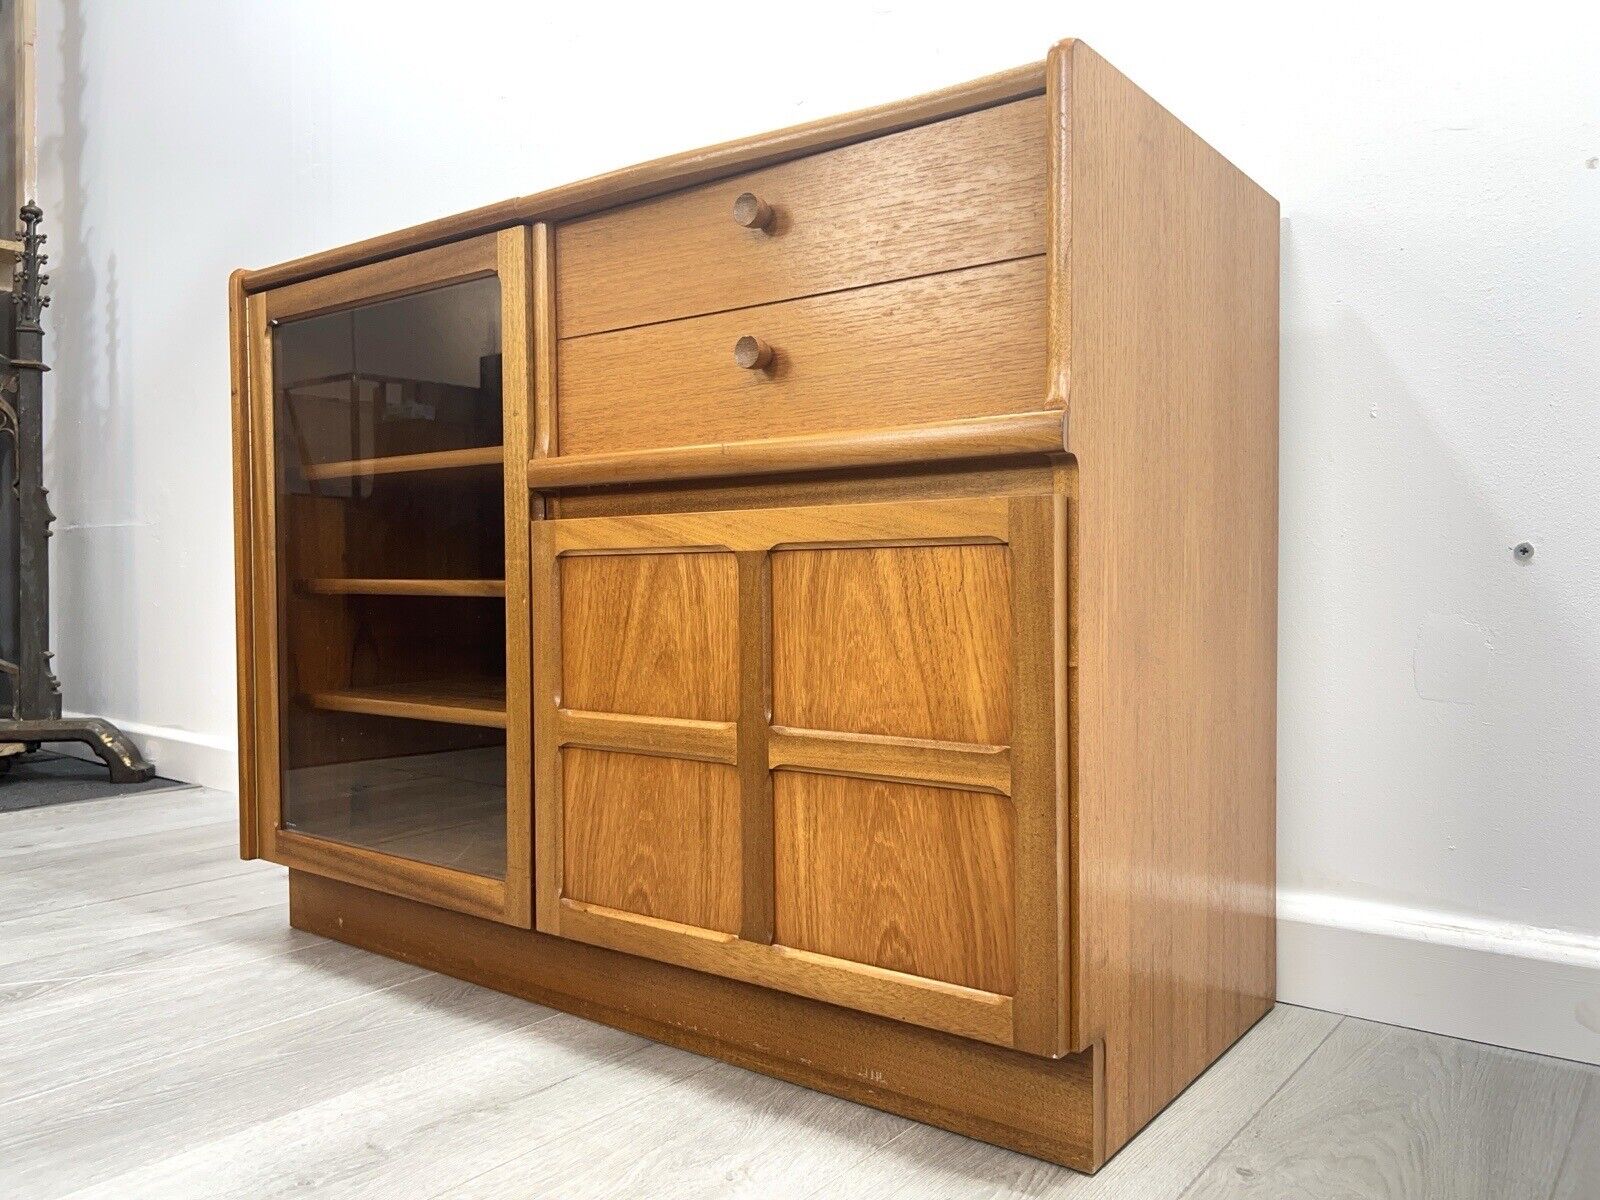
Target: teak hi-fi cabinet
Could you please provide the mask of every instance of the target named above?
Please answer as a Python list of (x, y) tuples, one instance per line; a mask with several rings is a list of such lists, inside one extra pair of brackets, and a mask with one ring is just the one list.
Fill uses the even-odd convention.
[(289, 866), (293, 924), (782, 1078), (1089, 1171), (1101, 1165), (1273, 1004), (1278, 228), (1273, 199), (1081, 43), (1064, 42), (1040, 64), (901, 103), (676, 156), (232, 278), (243, 852)]

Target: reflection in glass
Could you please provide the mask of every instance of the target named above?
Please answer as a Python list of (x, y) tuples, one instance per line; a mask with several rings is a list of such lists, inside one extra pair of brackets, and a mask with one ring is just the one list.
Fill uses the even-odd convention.
[[(502, 440), (499, 280), (490, 277), (281, 324), (273, 330), (280, 642), (282, 817), (284, 828), (405, 857), (491, 876), (505, 869), (503, 515), (502, 467), (494, 451)], [(481, 448), (469, 464), (432, 455)]]

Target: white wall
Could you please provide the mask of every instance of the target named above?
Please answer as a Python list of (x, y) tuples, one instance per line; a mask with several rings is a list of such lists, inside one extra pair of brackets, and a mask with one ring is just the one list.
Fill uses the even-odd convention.
[[(1081, 35), (1280, 198), (1283, 214), (1281, 821), (1284, 998), (1600, 1060), (1600, 431), (1596, 325), (1600, 310), (1600, 23), (1542, 8), (1243, 5), (1060, 3), (573, 6), (151, 0), (137, 5), (41, 0), (42, 198), (51, 222), (55, 286), (50, 470), (58, 509), (56, 646), (69, 704), (151, 732), (166, 771), (228, 784), (234, 711), (225, 280), (230, 268), (286, 258), (664, 153), (902, 96), (1038, 58), (1056, 37)], [(1538, 548), (1526, 565), (1510, 553), (1525, 538)]]

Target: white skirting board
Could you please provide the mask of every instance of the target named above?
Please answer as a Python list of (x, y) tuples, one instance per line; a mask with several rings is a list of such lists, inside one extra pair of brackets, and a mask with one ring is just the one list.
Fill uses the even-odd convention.
[(1285, 1002), (1562, 1058), (1600, 1064), (1600, 936), (1517, 925), (1378, 902), (1306, 893), (1279, 893), (1278, 995)]
[[(134, 743), (162, 777), (232, 792), (238, 789), (238, 753), (233, 740), (176, 728), (119, 719), (105, 714), (86, 714), (67, 712), (65, 716), (101, 715), (122, 730)], [(98, 757), (82, 742), (49, 743), (45, 748), (51, 751), (97, 761)]]

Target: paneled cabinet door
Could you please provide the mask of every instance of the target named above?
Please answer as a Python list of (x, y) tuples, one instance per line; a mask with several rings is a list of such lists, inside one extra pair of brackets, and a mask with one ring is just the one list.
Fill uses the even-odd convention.
[(533, 523), (536, 923), (539, 930), (1044, 1055), (1065, 1052), (1064, 755), (1064, 498), (1052, 495), (552, 520)]

